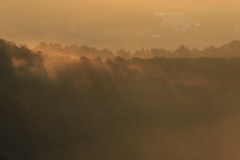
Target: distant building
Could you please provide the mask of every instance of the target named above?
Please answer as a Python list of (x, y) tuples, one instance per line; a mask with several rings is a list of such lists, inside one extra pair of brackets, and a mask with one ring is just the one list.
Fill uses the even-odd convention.
[(186, 32), (192, 29), (193, 21), (193, 19), (184, 13), (180, 12), (160, 12), (162, 13), (157, 13), (155, 14), (157, 23), (157, 26), (160, 27), (170, 30), (173, 30), (179, 32)]
[(192, 18), (185, 14), (186, 13), (178, 12), (161, 12), (163, 13), (158, 13), (154, 14), (158, 17), (161, 18), (165, 21), (170, 22), (174, 21), (183, 22), (192, 21)]

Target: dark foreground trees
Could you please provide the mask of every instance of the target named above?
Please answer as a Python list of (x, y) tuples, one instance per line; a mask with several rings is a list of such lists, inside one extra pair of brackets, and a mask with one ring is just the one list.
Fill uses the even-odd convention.
[(239, 137), (240, 71), (240, 58), (197, 58), (193, 59), (181, 58), (161, 58), (157, 57), (148, 59), (134, 58), (127, 60), (120, 57), (105, 60), (82, 57), (77, 59), (61, 56), (52, 56), (41, 53), (35, 53), (24, 47), (19, 47), (1, 40), (0, 47), (0, 124), (1, 128), (0, 137), (0, 152), (21, 159), (38, 160), (77, 159), (81, 160), (110, 159), (120, 160), (125, 159), (147, 160), (156, 159), (222, 159), (235, 159), (240, 157), (237, 149), (240, 145)]

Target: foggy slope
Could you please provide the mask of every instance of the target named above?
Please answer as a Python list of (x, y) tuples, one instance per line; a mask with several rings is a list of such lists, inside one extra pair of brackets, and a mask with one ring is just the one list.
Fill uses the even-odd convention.
[[(66, 56), (48, 53), (34, 52), (23, 46), (17, 46), (1, 39), (0, 44), (0, 136), (0, 154), (5, 154), (4, 157), (13, 159), (17, 157), (25, 160), (63, 160), (68, 159), (97, 160), (120, 160), (124, 159), (149, 160), (162, 159), (167, 160), (176, 159), (191, 160), (189, 159), (234, 160), (240, 158), (238, 149), (240, 145), (239, 128), (240, 64), (240, 58), (234, 56), (227, 58), (217, 57), (191, 58), (171, 58), (157, 57), (145, 59), (131, 57), (127, 60), (123, 58), (113, 56), (105, 61), (98, 58), (88, 58), (81, 55), (76, 59)], [(222, 47), (220, 51), (238, 52), (233, 48), (229, 50), (229, 43), (224, 51)]]

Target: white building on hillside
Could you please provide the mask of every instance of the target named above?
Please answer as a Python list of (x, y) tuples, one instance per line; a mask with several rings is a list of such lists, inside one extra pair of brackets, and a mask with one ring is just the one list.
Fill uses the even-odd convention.
[(184, 13), (180, 12), (164, 12), (160, 13), (156, 13), (155, 16), (156, 14), (157, 25), (158, 27), (162, 27), (166, 29), (173, 30), (179, 32), (186, 32), (192, 29), (193, 21), (193, 19)]

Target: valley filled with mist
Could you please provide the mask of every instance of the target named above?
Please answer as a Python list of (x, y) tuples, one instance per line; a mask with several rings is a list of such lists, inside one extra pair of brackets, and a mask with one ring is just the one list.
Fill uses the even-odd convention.
[(63, 45), (59, 43), (51, 43), (43, 42), (31, 48), (1, 39), (0, 46), (0, 158), (4, 157), (10, 160), (110, 160), (154, 160), (158, 159), (167, 160), (177, 159), (188, 160), (200, 160), (204, 159), (219, 160), (235, 160), (240, 158), (239, 150), (240, 144), (239, 130), (240, 112), (239, 106), (240, 102), (240, 41), (230, 41), (220, 46), (211, 45), (202, 49), (190, 48), (186, 45), (181, 45), (172, 50), (165, 49), (160, 47), (146, 48), (139, 48), (135, 50), (129, 50), (125, 48), (119, 48), (115, 51), (107, 48), (101, 49), (86, 45)]

